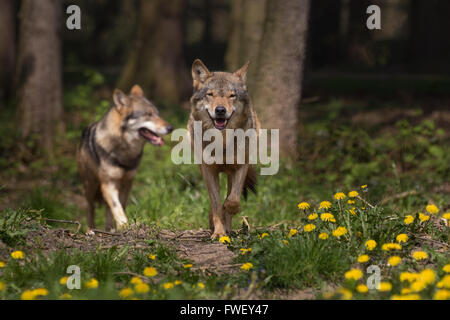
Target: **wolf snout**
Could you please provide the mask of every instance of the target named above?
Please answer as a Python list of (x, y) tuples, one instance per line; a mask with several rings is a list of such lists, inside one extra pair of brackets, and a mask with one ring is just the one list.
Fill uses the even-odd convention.
[(225, 107), (223, 106), (217, 106), (215, 109), (215, 115), (219, 117), (221, 117), (225, 116), (227, 111)]

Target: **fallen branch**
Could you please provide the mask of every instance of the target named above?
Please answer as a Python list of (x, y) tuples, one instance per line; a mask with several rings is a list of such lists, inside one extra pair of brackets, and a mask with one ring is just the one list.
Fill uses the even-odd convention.
[(418, 191), (416, 190), (411, 190), (409, 191), (402, 192), (398, 194), (397, 194), (387, 197), (380, 201), (380, 205), (383, 205), (390, 201), (395, 200), (401, 199), (409, 196), (418, 194)]
[(248, 228), (248, 232), (251, 232), (251, 228), (249, 223), (248, 221), (248, 217), (246, 216), (242, 216), (243, 220), (247, 227)]
[(372, 208), (372, 209), (376, 207), (374, 206), (358, 195), (357, 198), (361, 200), (362, 201), (371, 208)]
[(64, 220), (59, 219), (43, 218), (44, 220), (52, 222), (63, 223), (70, 224), (74, 224), (78, 225), (76, 232), (77, 233), (78, 233), (81, 227), (81, 226), (80, 222), (76, 221)]
[(95, 233), (105, 234), (113, 236), (120, 236), (123, 234), (119, 233), (115, 233), (102, 230), (96, 229), (91, 229), (91, 231), (93, 231)]

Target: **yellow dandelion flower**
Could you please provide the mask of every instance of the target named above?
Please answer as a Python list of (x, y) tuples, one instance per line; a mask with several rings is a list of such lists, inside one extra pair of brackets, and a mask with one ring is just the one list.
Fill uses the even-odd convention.
[(131, 284), (137, 285), (135, 284), (138, 284), (143, 283), (142, 279), (140, 277), (134, 276), (136, 277), (131, 278), (131, 282), (130, 280)]
[(345, 288), (340, 288), (336, 291), (340, 294), (342, 299), (345, 300), (351, 300), (352, 296), (352, 292), (349, 290)]
[(291, 237), (295, 235), (295, 233), (296, 235), (298, 231), (295, 229), (290, 229), (289, 233), (289, 237)]
[(337, 200), (342, 200), (346, 198), (346, 196), (343, 192), (339, 192), (335, 194), (334, 193), (334, 198)]
[(0, 261), (0, 268), (4, 268), (6, 265), (6, 263), (2, 261)]
[(22, 292), (21, 296), (21, 300), (35, 300), (36, 296), (33, 290), (26, 290)]
[(62, 277), (59, 281), (60, 284), (62, 285), (66, 285), (67, 283), (68, 277), (66, 276), (64, 277)]
[(193, 267), (193, 265), (191, 264), (185, 264), (183, 267), (183, 268), (188, 269)]
[(377, 243), (375, 240), (368, 240), (367, 242), (366, 240), (365, 246), (367, 250), (371, 251), (376, 247)]
[(450, 300), (450, 290), (440, 289), (442, 290), (437, 290), (433, 297), (434, 300)]
[(329, 235), (327, 233), (323, 232), (321, 233), (320, 233), (318, 237), (320, 238), (318, 239), (325, 240), (329, 238)]
[(448, 221), (450, 220), (450, 212), (446, 213), (445, 212), (442, 216), (442, 218)]
[(197, 286), (199, 289), (204, 289), (205, 288), (205, 284), (201, 282), (199, 282), (198, 281)]
[(332, 205), (331, 202), (327, 201), (322, 201), (321, 203), (320, 201), (319, 209), (326, 209), (326, 210), (330, 208), (331, 208)]
[(401, 272), (399, 278), (401, 282), (405, 281), (412, 282), (416, 281), (420, 276), (418, 273), (405, 272)]
[(316, 226), (313, 224), (308, 224), (304, 226), (304, 231), (306, 232), (310, 232), (314, 230), (315, 228), (316, 230)]
[(407, 241), (409, 240), (407, 239), (409, 239), (407, 234), (399, 234), (398, 236), (397, 234), (396, 241), (399, 243), (403, 243)]
[(219, 242), (224, 243), (229, 243), (231, 242), (229, 237), (227, 236), (223, 236), (219, 238)]
[(166, 282), (168, 283), (164, 283), (163, 286), (165, 290), (168, 290), (174, 287), (174, 284), (171, 282)]
[(244, 255), (248, 252), (251, 252), (252, 250), (252, 248), (247, 248), (249, 249), (243, 248), (240, 249), (242, 255)]
[(119, 293), (119, 295), (120, 297), (125, 299), (131, 297), (134, 293), (133, 289), (129, 288), (131, 287), (125, 287), (127, 288), (123, 288)]
[(401, 294), (403, 295), (407, 294), (412, 293), (412, 290), (409, 288), (402, 288), (401, 290)]
[(60, 294), (59, 298), (64, 300), (65, 299), (71, 299), (72, 297), (72, 295), (68, 293), (65, 293), (61, 295)]
[(382, 250), (386, 251), (397, 250), (401, 250), (402, 248), (402, 246), (400, 244), (396, 243), (387, 243), (382, 245)]
[(363, 284), (359, 284), (356, 288), (356, 290), (360, 293), (366, 293), (368, 292), (368, 288), (367, 286)]
[(364, 254), (365, 255), (360, 255), (357, 259), (358, 262), (360, 263), (364, 263), (368, 261), (369, 261), (370, 257), (368, 255)]
[(378, 290), (382, 292), (386, 292), (391, 291), (392, 287), (392, 284), (388, 282), (380, 282), (379, 285)]
[(156, 258), (156, 256), (152, 254), (149, 254), (148, 258), (152, 260), (155, 260)]
[(93, 289), (98, 288), (98, 280), (94, 279), (96, 278), (91, 278), (90, 280), (85, 283), (86, 288)]
[(411, 285), (411, 290), (414, 292), (419, 292), (423, 290), (427, 287), (427, 284), (424, 282), (419, 280), (414, 282)]
[(247, 271), (251, 269), (252, 267), (253, 269), (253, 264), (249, 262), (245, 263), (241, 266), (241, 268), (242, 270)]
[(435, 214), (439, 212), (439, 210), (437, 206), (433, 204), (431, 204), (426, 206), (426, 211), (431, 214)]
[(446, 264), (448, 265), (445, 265), (442, 269), (444, 272), (449, 273), (450, 273), (450, 264)]
[(282, 241), (284, 244), (285, 245), (289, 245), (289, 242), (286, 240), (282, 240)]
[(418, 261), (427, 259), (428, 257), (428, 256), (427, 252), (423, 251), (416, 251), (412, 253), (412, 257), (416, 260)]
[(362, 278), (363, 274), (361, 270), (357, 269), (351, 269), (345, 273), (345, 278), (351, 280), (358, 280)]
[(347, 234), (347, 229), (344, 227), (339, 227), (334, 230), (333, 229), (332, 235), (335, 237), (339, 237), (344, 235)]
[(4, 290), (5, 286), (5, 284), (4, 283), (0, 281), (0, 292)]
[(320, 215), (320, 219), (323, 221), (331, 222), (335, 222), (336, 221), (334, 215), (330, 213), (323, 213)]
[(309, 203), (306, 202), (302, 202), (298, 204), (298, 208), (301, 210), (306, 210), (310, 208), (310, 207)]
[(419, 300), (421, 299), (420, 295), (416, 294), (408, 294), (404, 295), (394, 295), (390, 298), (393, 300)]
[(436, 286), (439, 288), (445, 288), (450, 289), (450, 275), (445, 275), (437, 284)]
[(258, 235), (258, 239), (262, 239), (267, 236), (269, 236), (269, 234), (267, 233), (263, 233), (260, 235)]
[(350, 199), (346, 202), (349, 204), (354, 204), (357, 203), (353, 200)]
[(422, 213), (419, 213), (419, 220), (422, 222), (428, 221), (430, 218), (431, 217)]
[(351, 215), (356, 215), (356, 213), (355, 208), (353, 208), (348, 211)]
[(11, 253), (11, 257), (14, 259), (24, 259), (24, 255), (25, 256), (23, 252), (21, 251), (15, 251)]
[(407, 215), (406, 217), (405, 215), (404, 223), (408, 225), (412, 223), (413, 223), (414, 219), (415, 218), (411, 215)]
[(436, 275), (433, 269), (425, 269), (420, 272), (419, 280), (423, 282), (428, 285), (434, 283), (436, 279)]
[(360, 194), (356, 191), (350, 191), (348, 195), (350, 198), (353, 198), (358, 196)]
[(157, 270), (153, 267), (147, 267), (143, 270), (143, 274), (148, 277), (153, 277), (157, 275), (158, 274)]
[(150, 290), (150, 288), (148, 284), (144, 283), (138, 283), (140, 284), (136, 284), (134, 288), (136, 292), (141, 294), (146, 293), (148, 293)]
[(401, 257), (397, 256), (393, 256), (388, 259), (388, 263), (389, 265), (394, 267), (401, 263), (402, 260)]
[(314, 214), (310, 214), (308, 217), (308, 220), (314, 220), (318, 218), (318, 214), (316, 213), (312, 213)]
[(182, 281), (181, 280), (177, 280), (173, 283), (176, 285), (181, 285), (182, 283)]
[(367, 187), (367, 185), (362, 185), (361, 187), (362, 189), (366, 189)]

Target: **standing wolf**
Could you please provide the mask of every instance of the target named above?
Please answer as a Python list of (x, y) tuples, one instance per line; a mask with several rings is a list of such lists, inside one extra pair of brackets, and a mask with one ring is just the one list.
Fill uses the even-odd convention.
[(154, 105), (144, 97), (143, 90), (136, 84), (128, 95), (117, 89), (113, 93), (114, 105), (100, 121), (92, 124), (83, 131), (81, 142), (77, 154), (78, 169), (82, 180), (86, 198), (88, 203), (88, 227), (92, 230), (95, 226), (95, 202), (106, 202), (107, 206), (105, 221), (105, 229), (110, 231), (113, 227), (113, 217), (118, 230), (122, 229), (128, 222), (125, 212), (125, 208), (135, 175), (141, 159), (145, 142), (149, 140), (153, 145), (162, 146), (164, 142), (161, 136), (169, 133), (174, 129), (158, 115), (158, 111)]
[[(223, 144), (224, 154), (226, 154), (227, 143), (225, 129), (255, 129), (258, 133), (260, 126), (255, 112), (251, 104), (246, 85), (246, 75), (249, 62), (234, 73), (222, 72), (210, 72), (202, 62), (198, 59), (193, 62), (192, 71), (194, 93), (191, 98), (191, 112), (188, 124), (188, 129), (192, 145), (194, 140), (194, 121), (201, 121), (203, 131), (214, 128), (221, 131), (224, 143)], [(245, 149), (245, 164), (237, 164), (235, 152), (234, 164), (206, 164), (202, 162), (200, 168), (209, 193), (211, 209), (209, 215), (209, 222), (213, 239), (231, 232), (231, 225), (232, 216), (240, 211), (241, 192), (245, 195), (247, 188), (256, 192), (256, 175), (254, 170), (249, 164), (248, 144)], [(223, 172), (228, 176), (226, 201), (221, 204), (219, 177), (219, 172)], [(207, 143), (203, 141), (202, 150), (206, 147)]]

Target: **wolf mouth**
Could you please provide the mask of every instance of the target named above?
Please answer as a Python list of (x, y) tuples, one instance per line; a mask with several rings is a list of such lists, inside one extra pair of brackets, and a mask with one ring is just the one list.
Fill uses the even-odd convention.
[(164, 145), (164, 140), (155, 133), (152, 131), (146, 128), (140, 128), (139, 130), (139, 134), (148, 141), (152, 143), (153, 145), (160, 146)]
[(229, 120), (233, 114), (230, 117), (226, 118), (222, 117), (218, 117), (214, 118), (210, 116), (211, 119), (215, 128), (219, 130), (221, 130), (225, 129), (229, 121)]

